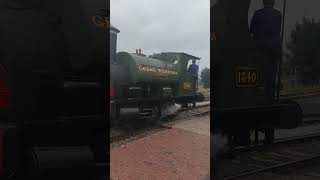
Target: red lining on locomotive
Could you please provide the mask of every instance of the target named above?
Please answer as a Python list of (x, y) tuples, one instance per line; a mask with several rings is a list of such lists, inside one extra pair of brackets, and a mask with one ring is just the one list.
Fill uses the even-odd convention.
[(10, 93), (8, 84), (7, 79), (7, 72), (5, 68), (1, 65), (0, 66), (0, 110), (7, 112), (9, 111), (11, 107), (10, 98)]

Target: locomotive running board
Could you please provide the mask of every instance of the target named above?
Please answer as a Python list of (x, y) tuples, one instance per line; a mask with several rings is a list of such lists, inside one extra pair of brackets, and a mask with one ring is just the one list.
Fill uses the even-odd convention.
[(256, 106), (233, 108), (213, 109), (213, 129), (218, 129), (229, 130), (242, 128), (251, 129), (263, 128), (268, 127), (284, 129), (290, 129), (298, 127), (302, 122), (303, 115), (302, 114), (302, 110), (299, 104), (292, 102), (286, 102), (278, 104), (266, 106)]

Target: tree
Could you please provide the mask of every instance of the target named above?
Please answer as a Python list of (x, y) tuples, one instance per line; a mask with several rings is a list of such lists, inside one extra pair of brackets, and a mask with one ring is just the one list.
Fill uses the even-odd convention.
[(312, 85), (317, 82), (320, 77), (320, 23), (315, 21), (314, 19), (303, 18), (302, 23), (296, 23), (295, 29), (291, 33), (291, 41), (286, 45), (289, 51), (286, 55), (291, 65), (291, 69), (293, 70), (297, 68), (299, 72), (303, 84), (310, 84)]
[(209, 68), (205, 68), (201, 71), (200, 78), (201, 76), (201, 81), (203, 84), (205, 88), (210, 88), (210, 70)]

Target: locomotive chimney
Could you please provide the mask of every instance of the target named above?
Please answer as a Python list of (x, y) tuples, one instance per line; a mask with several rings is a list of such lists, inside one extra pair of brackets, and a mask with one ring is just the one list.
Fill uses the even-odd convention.
[(138, 54), (138, 49), (136, 49), (136, 54)]
[(113, 62), (117, 61), (116, 60), (117, 44), (117, 35), (120, 31), (112, 26), (110, 28), (110, 63)]
[(139, 49), (139, 55), (141, 55), (141, 49)]

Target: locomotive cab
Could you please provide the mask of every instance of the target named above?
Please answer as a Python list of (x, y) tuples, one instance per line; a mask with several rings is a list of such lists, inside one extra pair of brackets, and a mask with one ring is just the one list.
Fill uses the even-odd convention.
[[(195, 59), (197, 65), (199, 66), (201, 58), (191, 55), (184, 53), (168, 52), (164, 52), (158, 57), (166, 60), (170, 60), (178, 67), (178, 71), (180, 75), (179, 77), (178, 84), (175, 89), (176, 95), (175, 102), (183, 105), (184, 106), (188, 106), (188, 103), (199, 101), (203, 101), (204, 97), (203, 94), (199, 93), (193, 94), (193, 85), (192, 83), (193, 79), (191, 75), (188, 71), (189, 67)], [(199, 83), (196, 83), (196, 87), (197, 85)]]

